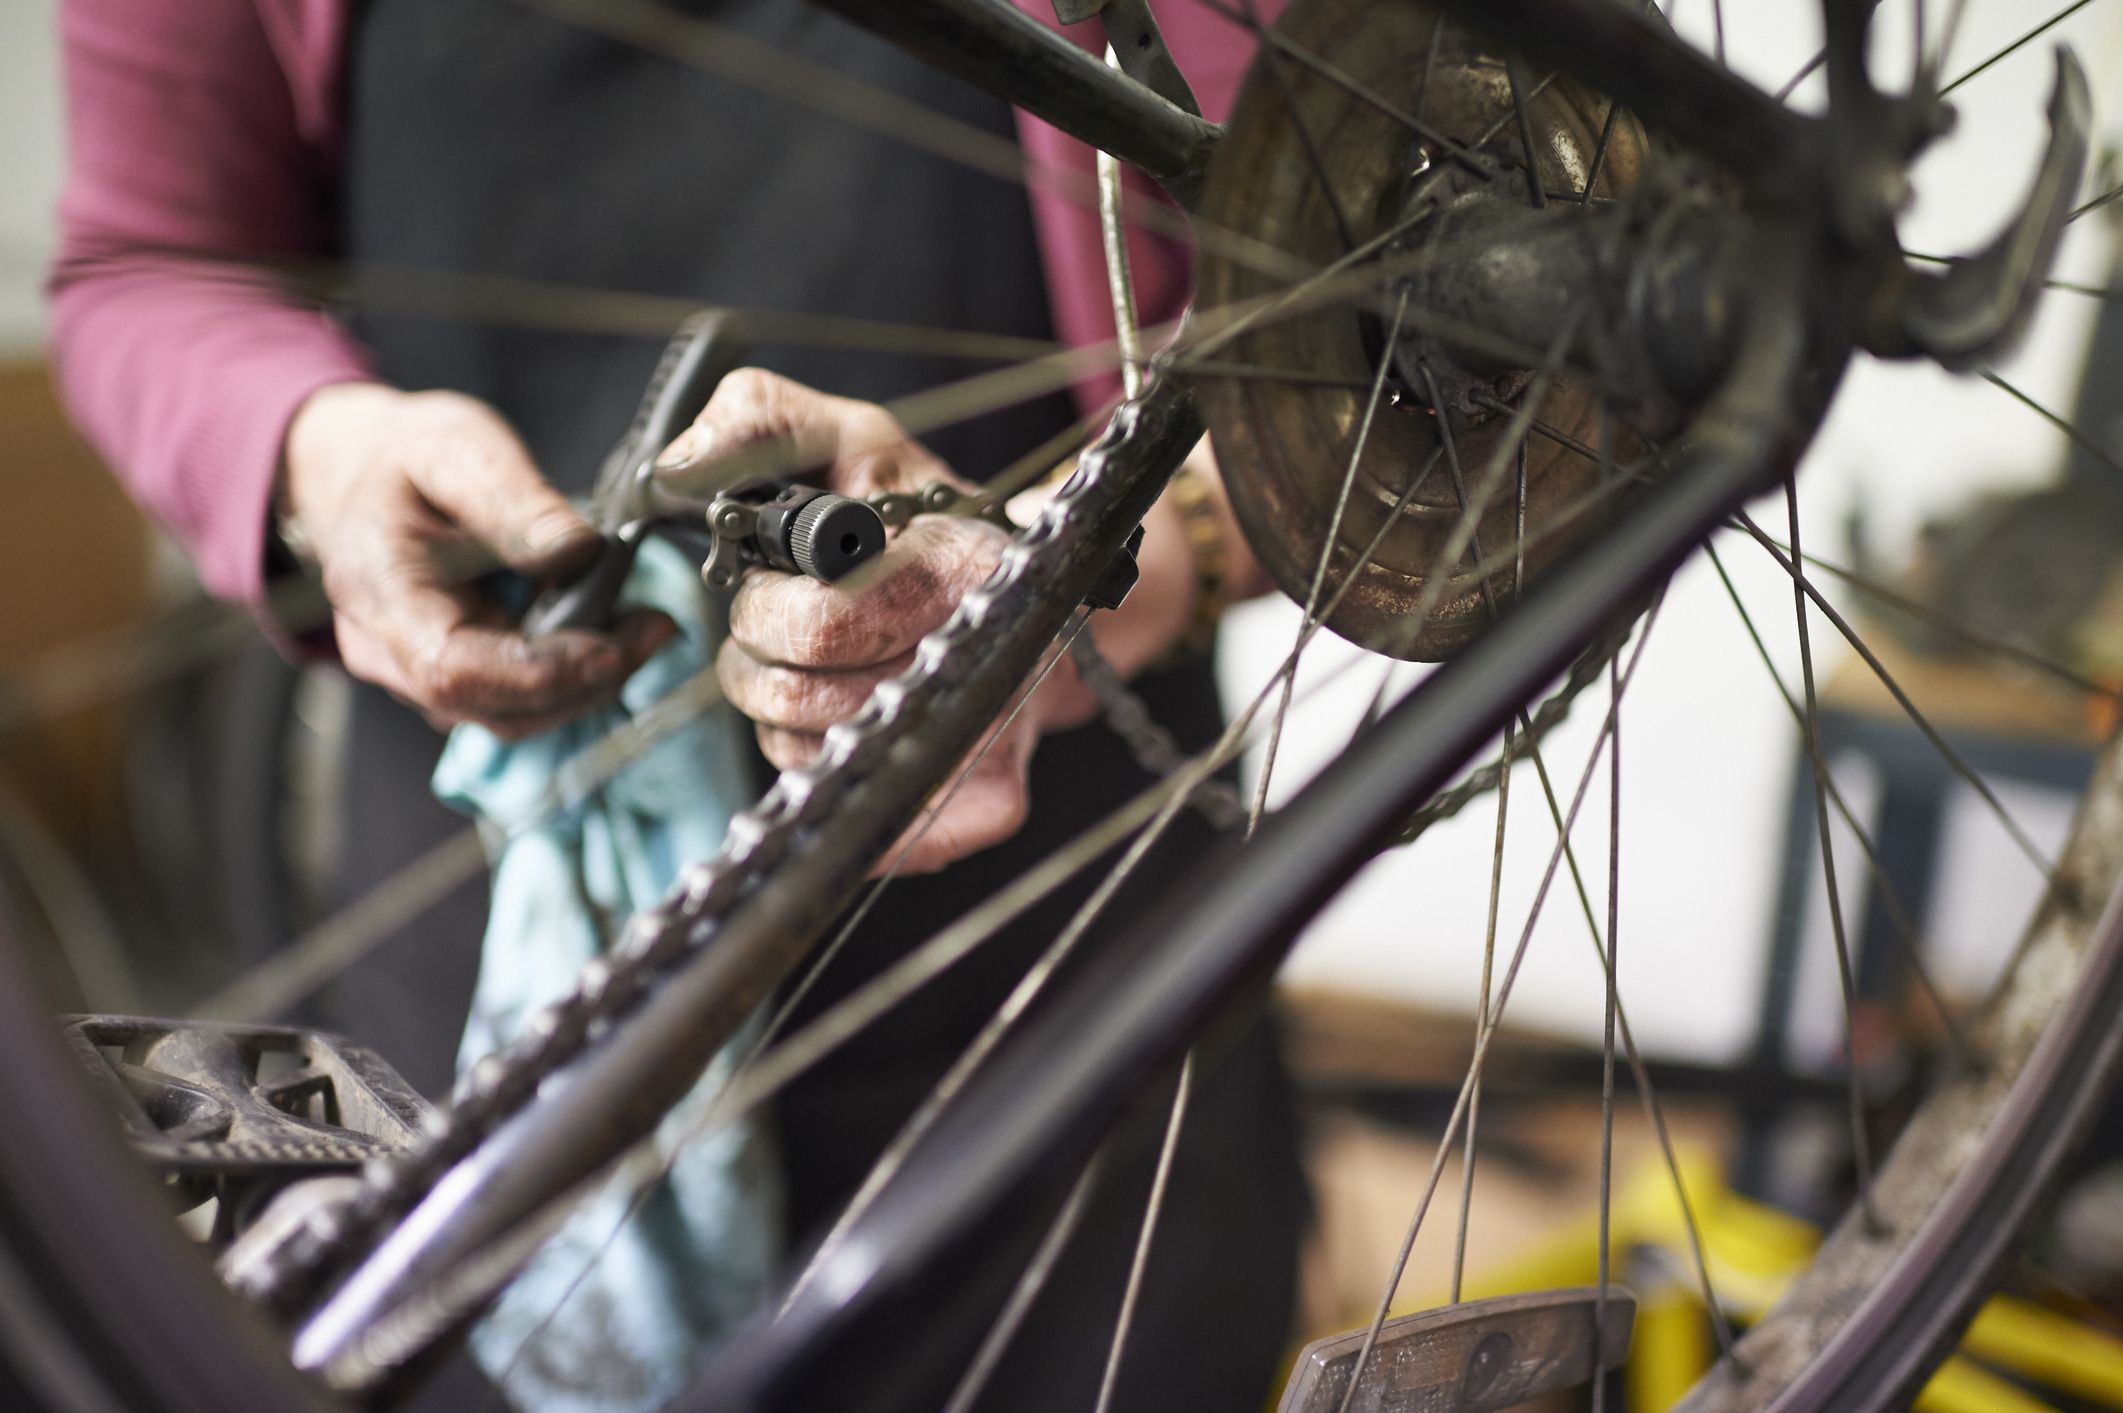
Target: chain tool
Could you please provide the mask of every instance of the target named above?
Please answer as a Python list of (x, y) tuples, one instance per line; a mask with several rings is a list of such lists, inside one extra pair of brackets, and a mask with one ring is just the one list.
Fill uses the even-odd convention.
[[(664, 533), (701, 552), (703, 580), (712, 591), (729, 591), (753, 565), (834, 583), (884, 550), (889, 532), (906, 527), (918, 514), (979, 519), (1016, 534), (1001, 498), (982, 489), (937, 480), (911, 491), (882, 491), (860, 500), (757, 473), (757, 457), (742, 449), (715, 468), (689, 476), (685, 491), (674, 491), (655, 475), (657, 456), (704, 408), (722, 378), (742, 361), (748, 345), (740, 322), (726, 313), (710, 310), (687, 321), (666, 347), (626, 435), (610, 453), (600, 473), (593, 508), (606, 541), (597, 559), (580, 578), (543, 596), (526, 616), (526, 632), (534, 637), (563, 628), (597, 627), (607, 621), (640, 543), (650, 533)], [(1080, 676), (1099, 700), (1105, 719), (1147, 772), (1162, 779), (1178, 768), (1184, 754), (1085, 634), (1071, 648)], [(1136, 539), (1087, 600), (1093, 607), (1116, 608), (1134, 582)], [(1244, 818), (1235, 790), (1215, 781), (1200, 790), (1194, 803), (1219, 828)]]

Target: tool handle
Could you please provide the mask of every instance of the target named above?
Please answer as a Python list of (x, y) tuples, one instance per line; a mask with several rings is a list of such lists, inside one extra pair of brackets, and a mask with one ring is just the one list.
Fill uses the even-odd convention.
[(652, 459), (698, 417), (724, 377), (749, 357), (749, 338), (742, 317), (725, 310), (709, 310), (693, 316), (683, 324), (666, 351), (646, 391), (632, 436), (637, 465)]
[(536, 639), (564, 629), (597, 629), (609, 624), (620, 591), (632, 567), (639, 543), (636, 526), (604, 539), (589, 567), (571, 580), (550, 585), (537, 596), (523, 617), (522, 628), (526, 638)]
[(633, 422), (607, 471), (617, 480), (599, 487), (598, 510), (605, 541), (588, 568), (569, 580), (545, 587), (522, 620), (525, 636), (535, 638), (566, 629), (598, 629), (608, 624), (646, 528), (637, 493), (655, 456), (699, 416), (723, 378), (749, 355), (749, 341), (742, 319), (728, 311), (708, 310), (687, 319), (665, 350), (648, 385)]

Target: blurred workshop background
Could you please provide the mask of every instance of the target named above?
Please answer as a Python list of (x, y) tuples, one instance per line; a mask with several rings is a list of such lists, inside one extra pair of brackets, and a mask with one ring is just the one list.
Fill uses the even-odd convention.
[[(263, 955), (317, 921), (302, 886), (326, 839), (301, 804), (325, 792), (337, 684), (326, 674), (298, 681), (241, 619), (218, 613), (64, 424), (42, 357), (41, 283), (63, 162), (53, 0), (0, 5), (0, 655), (0, 857), (55, 944), (51, 971), (63, 1005), (182, 1010), (240, 959)], [(1620, 983), (1641, 1047), (1670, 1079), (1676, 1124), (1737, 1287), (1754, 1271), (1766, 1292), (1823, 1209), (1836, 1156), (1842, 1017), (1798, 733), (1711, 566), (1695, 562), (1672, 591), (1622, 724)], [(2082, 670), (2123, 682), (2123, 516), (2097, 462), (2006, 392), (1930, 368), (1859, 362), (1801, 477), (1807, 542), (1824, 556), (1944, 602), (1966, 602), (2071, 653)], [(1322, 1224), (1307, 1297), (1311, 1333), (1346, 1326), (1374, 1295), (1470, 1048), (1484, 924), (1495, 811), (1482, 804), (1379, 862), (1315, 927), (1284, 975), (1296, 1053), (1308, 1091)], [(1549, 908), (1536, 929), (1496, 1077), (1496, 1192), (1475, 1209), (1469, 1266), (1495, 1285), (1589, 1275), (1590, 1126), (1596, 1118), (1602, 982), (1573, 899)], [(2018, 935), (2040, 878), (1975, 795), (1922, 749), (1863, 667), (1818, 629), (1832, 766), (1855, 813), (1878, 832), (1944, 990), (1977, 996)], [(2112, 724), (2099, 702), (1928, 638), (1916, 622), (1844, 593), (1925, 707), (1992, 773), (1997, 793), (2045, 850), (2060, 843), (2090, 750)], [(1925, 163), (1903, 236), (1911, 250), (1949, 254), (1977, 248), (2018, 204), (2040, 142), (2052, 59), (2046, 38), (1955, 94), (1959, 128)], [(2123, 303), (2060, 290), (2046, 298), (2022, 350), (1998, 371), (2039, 403), (2070, 413), (2111, 456), (2123, 454)], [(1343, 743), (1387, 669), (1332, 641), (1307, 658), (1270, 794), (1282, 800)], [(1730, 53), (1757, 82), (1779, 87), (1819, 45), (1812, 5), (1739, 0), (1727, 6)], [(2123, 1200), (2098, 1163), (2064, 1213), (2082, 1289), (2123, 1286)], [(1633, 1242), (1678, 1283), (1671, 1199), (1649, 1185), (1650, 1139), (1626, 1104), (1617, 1160)], [(1296, 633), (1297, 610), (1279, 599), (1234, 612), (1220, 654), (1229, 693), (1249, 698)], [(1725, 559), (1786, 681), (1798, 670), (1789, 581), (1768, 557), (1734, 539)], [(1524, 771), (1525, 797), (1507, 841), (1501, 912), (1512, 942), (1555, 838)], [(1904, 1006), (1878, 892), (1856, 865), (1841, 871), (1845, 912), (1864, 939), (1872, 1004)], [(2094, 4), (2051, 31), (2079, 49), (2100, 95), (2123, 94), (2123, 6)], [(2056, 276), (2095, 288), (2118, 288), (2117, 206), (2069, 227)], [(1988, 54), (2056, 7), (1972, 0), (1957, 55)], [(1543, 746), (1573, 781), (1605, 705), (1590, 698)], [(1880, 71), (1909, 71), (1901, 2), (1882, 6)], [(1594, 790), (1577, 841), (1605, 878), (1607, 801)], [(1448, 1221), (1427, 1233), (1410, 1288), (1438, 1284)], [(2114, 127), (2099, 134), (2088, 192), (2114, 185)], [(1709, 0), (1676, 0), (1678, 27), (1708, 43)], [(1701, 1326), (1681, 1320), (1675, 1379)], [(1795, 91), (1801, 105), (1823, 101), (1818, 76)], [(1989, 1389), (1959, 1407), (2009, 1408)], [(2122, 1406), (2082, 1389), (2081, 1406)]]

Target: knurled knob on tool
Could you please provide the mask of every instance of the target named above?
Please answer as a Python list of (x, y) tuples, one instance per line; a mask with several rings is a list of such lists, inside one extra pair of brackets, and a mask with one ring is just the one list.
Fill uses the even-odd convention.
[(758, 512), (756, 536), (761, 557), (773, 567), (831, 583), (883, 551), (886, 541), (885, 525), (878, 512), (866, 503), (809, 487), (791, 486)]

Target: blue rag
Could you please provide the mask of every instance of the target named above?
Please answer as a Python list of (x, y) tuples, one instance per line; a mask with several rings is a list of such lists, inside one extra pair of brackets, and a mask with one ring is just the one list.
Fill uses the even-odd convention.
[[(460, 1068), (509, 1042), (541, 1007), (568, 991), (586, 962), (606, 950), (627, 918), (665, 895), (683, 865), (712, 856), (743, 799), (742, 719), (724, 705), (694, 714), (578, 800), (552, 807), (569, 774), (595, 762), (596, 745), (711, 668), (721, 622), (694, 566), (674, 548), (652, 539), (641, 550), (620, 602), (661, 609), (680, 632), (627, 682), (616, 704), (530, 740), (508, 744), (473, 724), (453, 731), (431, 780), (437, 797), (480, 820), (491, 842), (492, 904), (471, 1011), (459, 1052)], [(622, 1172), (578, 1208), (471, 1333), (475, 1359), (526, 1413), (622, 1413), (659, 1408), (680, 1391), (703, 1344), (763, 1303), (782, 1240), (780, 1170), (763, 1126), (742, 1120), (685, 1144), (750, 1035), (738, 1036), (656, 1131), (654, 1161), (671, 1163), (670, 1173), (628, 1220)]]

